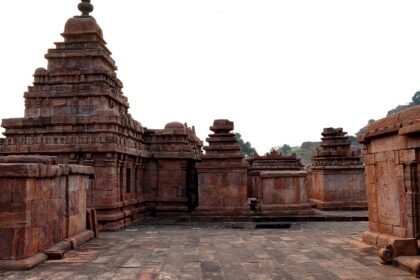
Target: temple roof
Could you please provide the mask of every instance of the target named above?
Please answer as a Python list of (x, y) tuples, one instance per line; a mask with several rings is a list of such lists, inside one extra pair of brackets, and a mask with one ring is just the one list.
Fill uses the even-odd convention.
[(93, 17), (88, 14), (93, 11), (93, 6), (90, 2), (90, 0), (83, 0), (78, 6), (79, 10), (82, 12), (82, 16), (76, 16), (68, 20), (65, 26), (64, 34), (72, 34), (91, 33), (95, 33), (103, 37), (103, 33), (101, 28), (99, 26), (96, 21)]

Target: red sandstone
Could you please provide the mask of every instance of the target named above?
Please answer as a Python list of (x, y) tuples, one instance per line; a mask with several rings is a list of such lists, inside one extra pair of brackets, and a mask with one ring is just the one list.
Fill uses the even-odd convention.
[(352, 151), (350, 148), (351, 143), (342, 128), (325, 128), (322, 134), (323, 136), (320, 148), (314, 151), (309, 186), (309, 191), (310, 201), (318, 208), (326, 210), (332, 210), (339, 209), (343, 210), (366, 209), (367, 205), (366, 190), (364, 179), (364, 171), (360, 156), (360, 151)]

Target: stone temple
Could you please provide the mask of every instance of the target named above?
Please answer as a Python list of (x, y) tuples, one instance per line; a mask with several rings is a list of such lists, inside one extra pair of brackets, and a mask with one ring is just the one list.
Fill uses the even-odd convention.
[(0, 153), (4, 155), (17, 154), (31, 154), (57, 156), (59, 163), (70, 164), (79, 164), (93, 167), (96, 177), (87, 193), (87, 207), (96, 209), (100, 230), (115, 230), (142, 219), (146, 212), (165, 215), (166, 212), (186, 212), (196, 203), (197, 187), (194, 178), (194, 165), (200, 156), (202, 143), (195, 135), (194, 129), (180, 123), (171, 122), (162, 129), (147, 129), (139, 122), (133, 119), (128, 112), (129, 104), (122, 91), (123, 85), (116, 75), (117, 67), (106, 44), (102, 30), (96, 21), (89, 13), (93, 8), (89, 1), (84, 1), (79, 5), (82, 15), (71, 18), (66, 23), (62, 35), (65, 41), (56, 43), (56, 48), (49, 50), (45, 57), (48, 61), (47, 69), (39, 68), (35, 70), (33, 84), (24, 95), (25, 101), (25, 113), (23, 118), (9, 119), (3, 120), (2, 125), (5, 129), (6, 139), (2, 139)]
[(246, 159), (242, 153), (234, 133), (234, 123), (226, 119), (215, 119), (205, 146), (196, 135), (195, 128), (179, 122), (169, 121), (162, 129), (149, 129), (129, 115), (129, 103), (122, 90), (123, 84), (116, 75), (117, 67), (106, 44), (101, 28), (90, 14), (94, 9), (89, 0), (82, 0), (78, 7), (82, 14), (71, 18), (65, 24), (62, 42), (58, 42), (45, 55), (49, 66), (35, 70), (33, 83), (24, 94), (25, 108), (23, 118), (3, 119), (4, 137), (0, 141), (0, 270), (29, 269), (48, 259), (62, 259), (68, 250), (76, 248), (99, 235), (99, 231), (116, 231), (150, 217), (160, 221), (189, 222), (258, 223), (262, 221), (272, 223), (296, 221), (367, 220), (365, 216), (334, 216), (333, 210), (368, 210), (369, 230), (363, 236), (363, 241), (382, 249), (379, 253), (383, 263), (397, 263), (420, 276), (420, 263), (418, 253), (418, 242), (420, 238), (419, 181), (419, 157), (420, 105), (371, 124), (359, 140), (364, 146), (364, 164), (359, 151), (351, 150), (349, 138), (342, 128), (324, 128), (321, 147), (313, 152), (313, 166), (304, 167), (295, 155), (286, 156), (275, 152)]

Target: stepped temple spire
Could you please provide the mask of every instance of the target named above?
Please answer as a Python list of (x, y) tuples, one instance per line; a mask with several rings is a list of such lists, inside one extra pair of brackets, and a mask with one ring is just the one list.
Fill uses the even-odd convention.
[(201, 154), (201, 142), (190, 127), (173, 122), (163, 129), (147, 129), (130, 116), (128, 99), (123, 93), (123, 84), (117, 76), (117, 66), (107, 45), (101, 28), (90, 13), (94, 10), (90, 0), (83, 0), (77, 5), (82, 14), (67, 20), (62, 34), (63, 39), (47, 52), (45, 56), (48, 62), (47, 68), (36, 68), (33, 83), (24, 94), (25, 102), (24, 118), (6, 119), (2, 122), (6, 139), (0, 139), (0, 155), (20, 154), (55, 155), (59, 164), (79, 164), (93, 167), (96, 178), (86, 192), (87, 207), (96, 209), (100, 230), (116, 230), (142, 219), (146, 210), (152, 209), (158, 214), (188, 212), (196, 203), (197, 194), (195, 164)]

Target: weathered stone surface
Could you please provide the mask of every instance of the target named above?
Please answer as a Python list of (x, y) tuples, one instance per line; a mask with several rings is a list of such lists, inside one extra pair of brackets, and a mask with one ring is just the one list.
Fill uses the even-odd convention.
[(242, 155), (234, 134), (231, 132), (234, 128), (234, 123), (228, 120), (221, 119), (215, 120), (210, 129), (215, 134), (210, 134), (206, 141), (210, 144), (204, 147), (206, 154), (202, 156), (202, 162), (197, 164), (198, 178), (198, 192), (199, 206), (194, 213), (196, 215), (202, 214), (210, 216), (225, 215), (223, 216), (246, 215), (250, 213), (247, 203), (247, 166)]
[(418, 199), (419, 186), (417, 178), (419, 173), (420, 141), (419, 135), (420, 129), (416, 126), (420, 121), (420, 105), (380, 120), (370, 125), (365, 135), (358, 139), (364, 144), (366, 179), (368, 192), (369, 212), (369, 231), (404, 238), (418, 238), (420, 234), (420, 211)]
[(256, 199), (258, 205), (254, 211), (267, 215), (274, 215), (313, 214), (309, 202), (306, 182), (307, 172), (303, 171), (303, 166), (295, 154), (288, 156), (284, 156), (274, 151), (262, 156), (255, 156), (248, 160), (249, 164), (249, 186), (248, 196)]
[[(197, 203), (196, 173), (194, 164), (199, 158), (201, 151), (201, 141), (196, 137), (194, 129), (179, 123), (170, 123), (162, 130), (146, 129), (128, 113), (129, 103), (122, 91), (123, 85), (116, 75), (117, 67), (105, 42), (101, 28), (89, 13), (85, 2), (81, 2), (83, 15), (70, 18), (65, 25), (63, 34), (64, 41), (56, 43), (56, 47), (49, 50), (45, 56), (48, 61), (47, 69), (39, 68), (35, 71), (33, 84), (24, 95), (25, 99), (25, 109), (24, 118), (6, 119), (2, 122), (5, 132), (6, 139), (0, 139), (0, 155), (21, 154), (36, 154), (55, 155), (60, 164), (78, 164), (91, 166), (95, 169), (96, 178), (87, 194), (87, 207), (96, 209), (100, 230), (115, 230), (142, 219), (146, 211), (172, 213), (191, 210)], [(18, 170), (17, 166), (0, 171), (5, 176), (13, 176), (18, 172), (23, 172), (35, 177), (45, 171), (53, 177), (58, 170), (40, 170), (36, 164), (46, 162), (32, 162), (32, 165), (20, 166), (25, 170)]]
[[(386, 250), (382, 250), (381, 258), (386, 262), (384, 254), (391, 251), (394, 263), (401, 267), (409, 270), (418, 275), (420, 264), (417, 254), (418, 250), (417, 240), (420, 236), (419, 178), (420, 140), (420, 106), (415, 106), (406, 110), (377, 121), (367, 127), (367, 132), (358, 139), (364, 145), (366, 181), (368, 192), (369, 231), (363, 235), (363, 240)], [(377, 238), (370, 238), (377, 235)]]
[(298, 280), (305, 279), (328, 280), (348, 279), (379, 280), (406, 280), (413, 279), (409, 273), (397, 268), (381, 265), (375, 256), (377, 249), (360, 241), (359, 237), (367, 228), (367, 222), (312, 222), (293, 224), (291, 229), (264, 229), (244, 228), (240, 229), (211, 224), (203, 224), (191, 226), (179, 225), (144, 225), (132, 226), (123, 231), (102, 233), (100, 239), (95, 239), (84, 246), (68, 253), (64, 259), (56, 260), (48, 260), (45, 264), (30, 271), (8, 272), (0, 272), (0, 279), (37, 279), (54, 280), (58, 278), (73, 279), (189, 279), (243, 280), (248, 279)]
[(145, 143), (147, 143), (153, 153), (153, 159), (148, 160), (152, 163), (148, 165), (148, 176), (145, 182), (145, 187), (150, 193), (147, 194), (152, 200), (155, 205), (156, 214), (160, 216), (170, 216), (177, 215), (181, 212), (187, 213), (197, 206), (197, 187), (195, 165), (195, 161), (199, 160), (202, 153), (201, 149), (202, 143), (195, 135), (194, 127), (190, 129), (187, 124), (183, 124), (176, 122), (172, 122), (167, 124), (163, 130), (147, 130), (145, 133)]
[[(46, 250), (55, 244), (73, 236), (86, 232), (86, 192), (90, 183), (90, 178), (93, 174), (93, 168), (85, 166), (76, 168), (72, 166), (60, 165), (53, 165), (57, 160), (52, 157), (13, 157), (5, 156), (0, 162), (0, 193), (2, 198), (0, 202), (0, 241), (0, 267), (7, 268), (29, 268), (36, 264), (33, 260), (44, 260), (43, 256), (32, 258), (37, 254)], [(37, 175), (28, 171), (27, 166), (33, 167), (38, 171)], [(10, 168), (14, 172), (7, 172)], [(53, 173), (47, 170), (55, 170)], [(38, 172), (43, 170), (48, 172)]]
[(310, 206), (308, 198), (306, 181), (307, 173), (306, 171), (265, 171), (260, 173), (261, 195), (261, 210), (263, 214), (270, 215), (309, 215), (314, 213)]
[(323, 136), (321, 146), (314, 151), (309, 181), (309, 195), (311, 203), (317, 207), (324, 210), (344, 209), (366, 209), (367, 205), (367, 198), (363, 166), (360, 160), (360, 151), (352, 151), (350, 148), (351, 143), (342, 128), (325, 128), (322, 134)]
[(271, 171), (294, 170), (302, 170), (303, 166), (300, 161), (295, 154), (289, 156), (285, 156), (280, 154), (276, 151), (272, 151), (263, 156), (256, 155), (248, 160), (249, 166), (249, 185), (248, 196), (258, 199), (261, 199), (261, 191), (259, 175), (261, 171)]

